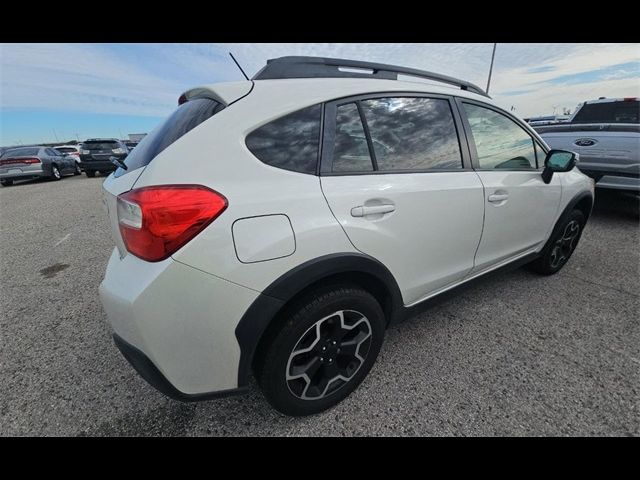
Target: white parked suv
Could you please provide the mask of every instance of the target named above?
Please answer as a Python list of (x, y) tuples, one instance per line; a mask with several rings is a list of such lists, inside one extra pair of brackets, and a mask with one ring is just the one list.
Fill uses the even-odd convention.
[[(355, 389), (371, 369), (382, 345), (385, 329), (442, 294), (503, 267), (525, 265), (543, 274), (554, 274), (566, 263), (577, 244), (593, 205), (593, 182), (577, 170), (575, 153), (551, 150), (529, 125), (496, 106), (482, 90), (467, 82), (419, 70), (347, 60), (307, 57), (285, 57), (269, 61), (251, 80), (193, 88), (180, 96), (178, 109), (131, 152), (122, 166), (104, 181), (104, 196), (116, 244), (99, 291), (118, 347), (140, 375), (164, 394), (186, 402), (246, 391), (252, 372), (271, 405), (289, 415), (308, 415), (331, 407)], [(400, 81), (398, 75), (431, 81)]]

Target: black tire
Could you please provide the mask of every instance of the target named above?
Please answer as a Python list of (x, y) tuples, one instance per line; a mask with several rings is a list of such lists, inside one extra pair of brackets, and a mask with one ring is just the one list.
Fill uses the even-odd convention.
[(527, 268), (537, 273), (544, 275), (551, 275), (557, 273), (567, 263), (578, 244), (586, 221), (584, 214), (579, 210), (575, 209), (558, 223), (542, 252), (540, 257), (528, 265)]
[(94, 170), (91, 170), (85, 169), (85, 173), (87, 177), (91, 178), (95, 177), (96, 173)]
[(81, 169), (78, 163), (75, 163), (75, 167), (74, 174), (76, 176), (82, 174)]
[[(275, 409), (286, 415), (299, 416), (315, 414), (330, 408), (344, 399), (362, 382), (374, 364), (383, 342), (386, 323), (382, 308), (372, 295), (359, 287), (346, 285), (337, 285), (320, 288), (304, 296), (287, 308), (277, 325), (268, 332), (256, 357), (255, 368), (256, 378), (268, 401)], [(296, 376), (303, 370), (307, 372), (312, 370), (294, 366), (294, 362), (314, 366), (309, 382), (304, 378), (287, 379), (287, 375)], [(309, 347), (310, 351), (293, 355), (294, 350), (299, 352)], [(339, 375), (349, 379), (344, 381)], [(343, 312), (341, 318), (337, 312)], [(343, 324), (348, 328), (341, 328)], [(291, 370), (289, 363), (291, 357)]]
[(51, 174), (50, 179), (54, 181), (58, 181), (62, 178), (62, 174), (59, 169), (57, 165), (53, 164), (52, 163), (51, 170)]
[(0, 184), (3, 186), (9, 186), (13, 185), (13, 180), (7, 179), (2, 179), (4, 180), (0, 180)]

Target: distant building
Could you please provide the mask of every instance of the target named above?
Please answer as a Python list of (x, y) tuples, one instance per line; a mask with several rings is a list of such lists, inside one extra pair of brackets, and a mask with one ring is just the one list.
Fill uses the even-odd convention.
[(134, 142), (139, 142), (148, 134), (144, 133), (139, 133), (135, 134), (128, 134), (129, 140), (129, 141)]

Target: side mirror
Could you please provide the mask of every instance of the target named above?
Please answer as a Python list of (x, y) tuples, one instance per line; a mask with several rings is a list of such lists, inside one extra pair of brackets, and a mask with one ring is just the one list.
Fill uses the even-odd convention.
[(554, 172), (567, 172), (573, 169), (578, 161), (578, 155), (573, 152), (561, 150), (550, 150), (545, 159), (545, 167), (542, 173), (542, 179), (546, 184), (550, 183)]

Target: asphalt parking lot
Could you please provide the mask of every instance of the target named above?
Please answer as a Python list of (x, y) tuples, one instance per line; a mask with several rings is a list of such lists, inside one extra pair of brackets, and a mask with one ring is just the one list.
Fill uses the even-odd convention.
[(295, 419), (282, 416), (271, 409), (255, 385), (248, 395), (186, 405), (169, 399), (144, 383), (113, 346), (97, 292), (113, 245), (99, 194), (104, 177), (89, 179), (82, 175), (57, 182), (32, 181), (0, 189), (0, 435), (640, 435), (640, 237), (638, 197), (598, 192), (594, 213), (570, 263), (555, 277), (539, 277), (522, 269), (493, 277), (389, 331), (375, 368), (357, 391), (334, 409), (313, 417)]

